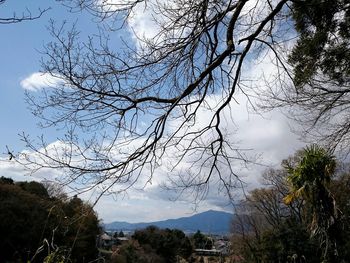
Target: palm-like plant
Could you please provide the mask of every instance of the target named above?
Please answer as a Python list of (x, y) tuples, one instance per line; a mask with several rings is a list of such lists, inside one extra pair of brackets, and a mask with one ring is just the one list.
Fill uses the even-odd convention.
[(283, 200), (288, 204), (297, 198), (303, 198), (310, 208), (312, 217), (310, 225), (311, 235), (316, 236), (320, 239), (321, 248), (323, 249), (324, 262), (335, 262), (337, 257), (335, 232), (336, 222), (338, 218), (338, 213), (335, 201), (329, 189), (331, 179), (335, 172), (336, 165), (336, 161), (334, 157), (330, 152), (319, 146), (315, 145), (311, 145), (303, 150), (296, 163), (286, 162), (285, 165), (289, 175), (287, 179), (291, 186), (291, 191)]

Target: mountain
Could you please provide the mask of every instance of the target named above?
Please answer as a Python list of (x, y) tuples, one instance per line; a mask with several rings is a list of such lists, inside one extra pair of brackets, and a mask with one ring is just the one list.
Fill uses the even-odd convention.
[(233, 217), (233, 214), (225, 212), (209, 210), (205, 212), (196, 214), (192, 216), (188, 217), (183, 217), (176, 219), (170, 219), (162, 221), (158, 221), (145, 223), (138, 223), (118, 222), (118, 221), (107, 224), (105, 224), (105, 229), (111, 231), (127, 230), (132, 231), (138, 229), (142, 229), (148, 226), (153, 225), (162, 228), (179, 229), (186, 232), (195, 232), (198, 230), (205, 233), (214, 234), (225, 234), (230, 232), (230, 224)]

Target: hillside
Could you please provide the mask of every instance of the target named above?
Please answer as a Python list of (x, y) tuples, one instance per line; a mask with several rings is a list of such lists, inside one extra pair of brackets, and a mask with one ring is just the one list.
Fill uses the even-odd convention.
[(160, 228), (180, 229), (186, 232), (195, 232), (198, 230), (205, 233), (218, 234), (224, 234), (230, 232), (230, 223), (234, 215), (226, 212), (209, 210), (205, 212), (196, 214), (192, 216), (188, 217), (183, 217), (175, 219), (169, 219), (167, 220), (143, 223), (136, 223), (120, 222), (116, 221), (105, 225), (106, 230), (132, 230), (141, 229), (151, 225), (154, 225)]

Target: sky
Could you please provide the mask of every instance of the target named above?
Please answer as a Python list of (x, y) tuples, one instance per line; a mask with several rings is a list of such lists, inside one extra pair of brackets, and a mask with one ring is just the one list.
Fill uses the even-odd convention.
[[(59, 24), (66, 20), (68, 25), (75, 22), (84, 35), (93, 34), (96, 29), (93, 19), (89, 14), (80, 12), (70, 13), (67, 8), (54, 1), (41, 0), (31, 1), (9, 1), (0, 6), (0, 17), (11, 16), (15, 10), (19, 14), (27, 8), (35, 15), (38, 9), (51, 8), (37, 20), (8, 25), (0, 24), (0, 56), (1, 60), (0, 69), (0, 176), (10, 177), (16, 180), (39, 180), (57, 178), (63, 175), (61, 171), (52, 170), (30, 175), (20, 166), (13, 161), (8, 160), (7, 147), (16, 152), (20, 152), (26, 149), (19, 135), (23, 133), (29, 134), (33, 138), (44, 134), (48, 141), (54, 143), (62, 132), (53, 128), (42, 130), (38, 125), (38, 120), (31, 114), (25, 101), (24, 91), (35, 93), (35, 91), (55, 82), (42, 72), (40, 61), (45, 44), (53, 40), (47, 29), (50, 18)], [(240, 169), (240, 174), (250, 189), (259, 185), (259, 179), (264, 170), (270, 167), (278, 167), (282, 160), (286, 158), (304, 145), (296, 134), (292, 134), (290, 127), (294, 125), (282, 113), (275, 111), (260, 115), (249, 112), (246, 106), (247, 101), (244, 96), (238, 96), (239, 105), (232, 105), (231, 110), (235, 116), (235, 126), (241, 144), (246, 148), (253, 149), (256, 154), (260, 156), (259, 161), (262, 164)], [(95, 207), (100, 218), (106, 223), (114, 221), (143, 222), (188, 216), (194, 213), (212, 209), (217, 210), (234, 211), (225, 197), (213, 191), (197, 206), (184, 196), (177, 198), (173, 194), (162, 189), (158, 184), (150, 186), (143, 190), (137, 189), (132, 189), (122, 196), (115, 196), (111, 195), (102, 197)], [(149, 14), (145, 13), (140, 9), (129, 22), (129, 26), (141, 34), (147, 34), (151, 36), (156, 30), (150, 19)], [(251, 76), (261, 76), (273, 70), (269, 62), (263, 62), (251, 69)], [(79, 196), (88, 201), (92, 202), (94, 197), (93, 193), (87, 193)], [(137, 42), (133, 36), (123, 35)], [(161, 176), (162, 168), (157, 173)]]

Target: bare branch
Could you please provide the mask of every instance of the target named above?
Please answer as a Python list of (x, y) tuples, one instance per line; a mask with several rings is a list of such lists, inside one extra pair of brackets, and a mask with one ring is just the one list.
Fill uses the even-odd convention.
[[(252, 6), (248, 0), (224, 1), (211, 0), (191, 1), (177, 0), (172, 2), (154, 1), (101, 1), (79, 0), (73, 8), (84, 8), (101, 18), (104, 24), (117, 17), (123, 20), (115, 23), (119, 29), (128, 29), (133, 35), (135, 43), (121, 40), (116, 49), (103, 34), (84, 43), (80, 39), (80, 34), (74, 25), (68, 32), (65, 25), (57, 27), (53, 22), (49, 28), (55, 40), (47, 45), (43, 62), (43, 71), (63, 80), (59, 86), (36, 93), (28, 93), (27, 98), (34, 114), (42, 119), (42, 126), (58, 126), (67, 130), (67, 135), (53, 148), (42, 140), (37, 146), (26, 136), (22, 136), (31, 152), (22, 156), (23, 162), (38, 169), (50, 167), (67, 170), (66, 182), (79, 182), (86, 188), (101, 187), (103, 192), (109, 191), (120, 192), (139, 185), (146, 185), (154, 180), (165, 182), (167, 187), (174, 187), (182, 191), (189, 190), (198, 199), (205, 198), (211, 183), (231, 196), (231, 189), (243, 185), (238, 171), (251, 160), (245, 149), (238, 146), (231, 131), (225, 129), (232, 121), (231, 105), (236, 102), (236, 92), (243, 87), (244, 67), (257, 57), (262, 49), (273, 49), (286, 17), (285, 8), (287, 0), (273, 1), (261, 1)], [(150, 12), (156, 32), (150, 37), (130, 27), (141, 7), (144, 12)], [(168, 176), (154, 177), (159, 166), (168, 169)]]
[[(47, 8), (43, 9), (38, 9), (37, 13), (34, 16), (29, 9), (27, 9), (20, 14), (18, 15), (17, 13), (13, 13), (13, 15), (9, 17), (0, 17), (0, 24), (10, 24), (17, 23), (25, 21), (34, 20), (39, 18), (51, 8)], [(0, 0), (0, 6), (6, 3), (6, 0)]]

